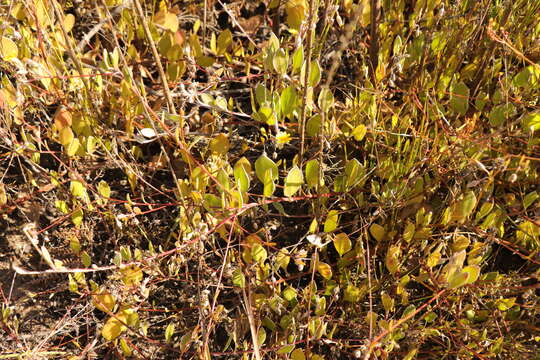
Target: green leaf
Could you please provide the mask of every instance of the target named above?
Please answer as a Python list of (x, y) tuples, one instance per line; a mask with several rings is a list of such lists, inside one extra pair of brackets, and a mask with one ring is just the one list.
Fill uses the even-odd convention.
[(116, 302), (114, 297), (111, 293), (104, 289), (101, 289), (93, 295), (92, 296), (92, 302), (95, 307), (101, 311), (105, 312), (109, 311), (109, 312), (113, 310), (115, 306)]
[(293, 74), (298, 73), (301, 69), (304, 59), (304, 53), (303, 46), (301, 43), (300, 45), (296, 51), (294, 52), (292, 62), (292, 70)]
[(352, 132), (352, 135), (356, 141), (361, 141), (365, 136), (367, 132), (367, 129), (365, 125), (361, 124), (361, 125), (356, 126)]
[(263, 182), (264, 186), (263, 193), (264, 196), (268, 197), (272, 196), (275, 190), (275, 183), (273, 178), (272, 177), (272, 170), (268, 168), (265, 172), (265, 178)]
[(278, 168), (274, 161), (272, 161), (266, 154), (262, 154), (255, 162), (255, 172), (259, 180), (264, 184), (266, 178), (265, 174), (267, 170), (270, 170), (271, 177), (272, 181), (278, 178)]
[(285, 180), (284, 189), (284, 195), (288, 197), (293, 196), (301, 187), (304, 182), (302, 171), (295, 165), (289, 172)]
[(363, 183), (365, 176), (365, 170), (361, 163), (357, 159), (353, 158), (353, 159), (349, 161), (346, 165), (345, 169), (346, 189), (349, 190)]
[(299, 348), (297, 349), (296, 349), (291, 353), (290, 358), (292, 360), (306, 360), (306, 358), (303, 350)]
[(102, 328), (101, 333), (104, 338), (109, 341), (116, 339), (126, 328), (127, 327), (121, 323), (123, 322), (119, 321), (116, 317), (110, 317)]
[(77, 208), (71, 215), (71, 219), (73, 223), (76, 227), (79, 227), (81, 224), (83, 220), (84, 213), (82, 209), (81, 208)]
[(510, 103), (508, 104), (504, 104), (496, 106), (492, 109), (488, 116), (490, 124), (494, 127), (502, 126), (509, 118), (515, 114), (515, 107)]
[(230, 147), (230, 143), (227, 135), (222, 133), (218, 135), (210, 141), (209, 146), (210, 150), (214, 153), (220, 155), (224, 155), (229, 151)]
[(341, 256), (342, 256), (346, 253), (352, 249), (352, 244), (347, 234), (343, 233), (339, 233), (334, 237), (333, 242), (334, 246), (339, 254)]
[(320, 114), (317, 114), (309, 119), (306, 124), (306, 134), (311, 137), (314, 137), (319, 135), (322, 124), (322, 118)]
[(241, 269), (239, 268), (238, 268), (233, 271), (233, 273), (232, 280), (234, 285), (241, 288), (245, 288), (245, 281), (246, 283), (245, 277)]
[(537, 192), (538, 191), (533, 191), (529, 193), (523, 198), (523, 203), (524, 209), (526, 209), (536, 201), (540, 196)]
[(275, 264), (280, 268), (284, 270), (286, 270), (288, 265), (290, 261), (290, 256), (288, 250), (284, 248), (281, 248), (275, 258)]
[(477, 200), (474, 191), (468, 191), (460, 201), (452, 207), (452, 220), (459, 222), (465, 221), (472, 212), (476, 205)]
[(80, 198), (86, 195), (86, 190), (81, 182), (77, 180), (72, 180), (69, 185), (69, 189), (72, 196)]
[(283, 290), (282, 293), (283, 298), (288, 301), (291, 301), (295, 299), (297, 295), (297, 292), (293, 287), (289, 286)]
[(469, 273), (461, 271), (454, 271), (449, 277), (447, 288), (452, 289), (454, 289), (462, 286), (467, 284), (468, 282), (469, 277)]
[(332, 93), (328, 88), (324, 87), (325, 88), (322, 88), (318, 98), (318, 104), (321, 110), (326, 113), (334, 104), (334, 97)]
[(279, 354), (287, 354), (294, 350), (295, 349), (295, 345), (293, 344), (289, 345), (286, 345), (280, 348), (277, 352)]
[(280, 48), (274, 54), (272, 61), (273, 67), (276, 72), (282, 76), (286, 74), (287, 73), (288, 63), (289, 60), (288, 55), (284, 49)]
[(18, 48), (15, 42), (10, 39), (6, 37), (2, 37), (0, 40), (0, 57), (5, 61), (9, 61), (14, 59), (18, 57)]
[(328, 232), (326, 233), (332, 232), (337, 228), (339, 221), (339, 212), (336, 210), (330, 210), (328, 213), (326, 220), (324, 224), (324, 232)]
[(312, 87), (315, 87), (319, 82), (321, 78), (321, 69), (318, 61), (314, 59), (311, 63), (311, 67), (309, 77), (308, 85)]
[(461, 235), (456, 237), (451, 246), (452, 253), (453, 252), (460, 252), (458, 251), (466, 250), (469, 245), (470, 245), (470, 241), (469, 238)]
[(394, 275), (399, 270), (400, 262), (401, 250), (399, 246), (400, 245), (394, 245), (389, 247), (386, 255), (385, 262), (386, 267), (391, 274)]
[(330, 280), (332, 277), (332, 270), (330, 266), (326, 263), (322, 262), (318, 262), (317, 266), (317, 270), (326, 280)]
[(168, 324), (165, 330), (165, 339), (166, 343), (170, 343), (171, 340), (174, 333), (175, 328), (175, 324), (171, 322), (171, 323)]
[(237, 185), (240, 192), (247, 192), (250, 186), (250, 179), (248, 173), (246, 169), (247, 166), (239, 160), (235, 165), (234, 168), (233, 173), (235, 178), (235, 182)]
[(111, 191), (109, 186), (107, 182), (103, 180), (99, 182), (98, 187), (98, 191), (100, 195), (107, 199), (110, 198)]
[(345, 290), (344, 293), (344, 300), (348, 302), (355, 303), (361, 300), (361, 294), (362, 296), (361, 290), (357, 287), (353, 285), (349, 284)]
[(276, 122), (276, 116), (274, 110), (270, 107), (266, 106), (262, 106), (257, 112), (253, 114), (254, 119), (261, 122), (265, 123), (269, 125), (274, 125)]
[(371, 225), (369, 229), (370, 234), (378, 241), (380, 242), (381, 241), (385, 238), (386, 233), (384, 228), (380, 225), (375, 223)]
[(287, 24), (294, 30), (299, 30), (300, 27), (307, 13), (307, 7), (306, 0), (295, 0), (293, 1), (287, 1), (285, 4), (285, 9), (287, 17), (286, 20)]
[(217, 55), (220, 56), (224, 54), (232, 43), (233, 42), (231, 30), (227, 29), (223, 31), (222, 31), (218, 37), (217, 42)]
[(470, 266), (466, 266), (460, 271), (464, 272), (468, 274), (467, 284), (471, 284), (477, 281), (478, 278), (480, 274), (480, 267), (477, 265), (468, 265)]
[(319, 179), (319, 164), (317, 160), (316, 159), (312, 159), (306, 163), (305, 174), (306, 172), (306, 180), (309, 187), (316, 187)]
[(254, 261), (260, 264), (264, 263), (267, 257), (267, 252), (265, 248), (260, 244), (256, 243), (252, 245), (251, 252), (251, 256)]
[(283, 115), (289, 117), (297, 107), (297, 93), (294, 87), (290, 86), (286, 88), (282, 91), (281, 98), (281, 110)]
[(481, 220), (481, 219), (489, 214), (493, 208), (494, 204), (493, 202), (485, 202), (477, 213), (475, 218), (477, 222), (478, 221)]
[(531, 133), (535, 132), (535, 131), (540, 129), (540, 111), (535, 111), (537, 112), (532, 112), (527, 114), (523, 116), (521, 120), (522, 126), (525, 130)]
[(465, 115), (468, 109), (469, 105), (468, 100), (469, 102), (469, 96), (470, 90), (462, 81), (454, 86), (451, 96), (450, 101), (450, 107), (456, 112), (462, 115)]
[(259, 83), (256, 88), (255, 91), (255, 97), (257, 101), (258, 104), (262, 106), (265, 103), (270, 102), (270, 97), (269, 92), (265, 86), (261, 83)]

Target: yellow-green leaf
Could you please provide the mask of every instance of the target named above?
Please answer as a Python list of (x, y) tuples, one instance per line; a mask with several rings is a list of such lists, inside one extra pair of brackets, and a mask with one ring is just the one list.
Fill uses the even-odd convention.
[(122, 280), (125, 284), (129, 286), (133, 285), (137, 285), (141, 282), (143, 277), (143, 273), (142, 271), (138, 266), (132, 265), (121, 269), (121, 273), (123, 274)]
[(283, 298), (287, 300), (287, 301), (291, 301), (296, 298), (297, 294), (297, 292), (293, 287), (289, 286), (283, 290), (282, 293)]
[(103, 180), (99, 182), (98, 187), (98, 191), (100, 195), (107, 199), (111, 197), (110, 196), (111, 191), (109, 186), (107, 182)]
[(356, 141), (360, 141), (365, 137), (367, 130), (366, 126), (362, 124), (360, 125), (355, 127), (352, 133), (353, 136)]
[(260, 244), (256, 243), (252, 245), (251, 250), (251, 258), (256, 262), (260, 264), (261, 264), (266, 260), (267, 256), (267, 252), (265, 248)]
[(63, 24), (66, 32), (70, 32), (74, 25), (75, 21), (75, 16), (72, 14), (66, 14), (64, 18)]
[(384, 229), (381, 225), (375, 223), (371, 225), (369, 229), (370, 234), (378, 241), (382, 241), (385, 237), (386, 233)]
[(2, 37), (0, 43), (0, 54), (1, 58), (5, 61), (9, 61), (18, 57), (18, 48), (15, 42), (14, 42), (10, 39), (6, 37)]
[(245, 277), (241, 269), (239, 268), (238, 268), (233, 271), (232, 282), (234, 283), (232, 284), (238, 287), (243, 288), (245, 287)]
[(65, 147), (66, 147), (73, 141), (74, 137), (73, 130), (69, 127), (63, 127), (59, 132), (59, 142)]
[(109, 341), (116, 339), (126, 328), (126, 326), (122, 324), (122, 322), (118, 320), (118, 319), (114, 317), (110, 317), (105, 324), (102, 329), (101, 333), (104, 338)]
[(306, 360), (306, 358), (303, 350), (299, 348), (298, 348), (293, 351), (292, 352), (290, 356), (291, 360)]
[(230, 143), (228, 138), (227, 135), (223, 134), (219, 134), (219, 135), (212, 139), (210, 142), (209, 146), (211, 151), (219, 155), (223, 155), (227, 153), (229, 151), (230, 147)]
[(339, 222), (339, 215), (338, 217), (339, 212), (336, 210), (330, 210), (328, 213), (326, 220), (324, 224), (324, 232), (330, 232), (334, 231), (337, 227)]
[(285, 7), (286, 12), (287, 16), (286, 21), (287, 23), (292, 29), (299, 30), (300, 27), (304, 19), (307, 12), (307, 5), (306, 0), (288, 0)]
[(317, 267), (317, 271), (327, 280), (331, 279), (332, 277), (332, 270), (330, 266), (326, 263), (322, 262), (318, 262)]
[(255, 172), (259, 180), (264, 184), (265, 182), (265, 174), (267, 170), (270, 170), (270, 176), (272, 180), (278, 179), (278, 168), (274, 161), (272, 161), (266, 154), (262, 154), (255, 162)]
[(92, 296), (93, 303), (96, 308), (104, 312), (111, 311), (113, 310), (116, 303), (114, 297), (111, 293), (104, 289), (100, 289), (99, 292), (93, 295)]
[(284, 189), (284, 195), (288, 197), (293, 196), (301, 187), (304, 182), (302, 171), (295, 165), (289, 172), (285, 180)]
[(390, 246), (387, 252), (385, 260), (385, 264), (390, 273), (394, 275), (399, 269), (399, 259), (401, 255), (401, 251), (399, 245)]
[(80, 153), (85, 149), (82, 149), (80, 142), (78, 138), (74, 138), (65, 149), (66, 153), (69, 157), (71, 157), (75, 155), (84, 155)]
[(222, 31), (218, 37), (217, 40), (217, 55), (219, 56), (224, 54), (232, 43), (233, 42), (231, 30), (227, 29), (223, 31)]
[(341, 256), (342, 256), (346, 253), (351, 250), (352, 246), (351, 240), (349, 238), (347, 234), (343, 233), (339, 233), (334, 237), (333, 242), (334, 246), (339, 254)]
[(316, 159), (312, 159), (306, 163), (305, 174), (306, 172), (306, 180), (309, 187), (316, 187), (319, 179), (319, 164), (317, 160)]

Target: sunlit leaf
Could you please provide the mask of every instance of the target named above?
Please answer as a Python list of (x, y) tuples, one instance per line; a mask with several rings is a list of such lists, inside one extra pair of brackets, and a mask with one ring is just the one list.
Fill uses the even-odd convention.
[(297, 93), (294, 87), (290, 86), (286, 88), (282, 91), (281, 98), (281, 110), (284, 116), (290, 116), (296, 108), (297, 104)]
[(289, 26), (293, 29), (298, 30), (300, 27), (307, 13), (307, 5), (306, 0), (288, 0), (285, 5), (285, 8), (287, 16), (286, 21)]
[(230, 147), (230, 143), (227, 135), (225, 134), (220, 134), (213, 138), (210, 142), (209, 147), (212, 152), (219, 155), (224, 155), (229, 151)]
[(328, 280), (332, 278), (332, 270), (330, 266), (326, 263), (322, 262), (318, 262), (317, 266), (317, 270), (324, 278)]
[(469, 89), (462, 81), (454, 86), (452, 94), (451, 93), (450, 104), (451, 108), (456, 112), (462, 115), (465, 115), (468, 109), (469, 103), (468, 105), (469, 97)]
[(251, 250), (251, 256), (254, 261), (260, 264), (261, 264), (266, 260), (267, 256), (267, 252), (265, 248), (260, 244), (257, 243), (252, 245)]
[(362, 124), (355, 127), (352, 132), (352, 135), (356, 141), (361, 141), (365, 136), (367, 132), (367, 129), (365, 125)]
[(227, 29), (223, 31), (222, 31), (218, 37), (217, 40), (217, 55), (219, 56), (224, 54), (232, 43), (233, 42), (231, 30)]
[(321, 91), (318, 98), (318, 104), (322, 111), (324, 112), (328, 112), (328, 111), (334, 104), (334, 97), (332, 93), (328, 88), (324, 87)]
[(306, 357), (303, 350), (299, 348), (296, 348), (290, 355), (290, 359), (293, 360), (306, 360)]
[(288, 197), (293, 196), (301, 187), (304, 182), (302, 171), (295, 165), (289, 172), (285, 180), (284, 189), (284, 195)]
[(384, 228), (380, 225), (375, 223), (371, 225), (369, 229), (370, 234), (378, 241), (380, 242), (381, 241), (385, 238), (386, 232)]
[(385, 263), (386, 267), (391, 274), (394, 275), (399, 270), (400, 262), (401, 250), (399, 246), (400, 245), (394, 245), (389, 247), (385, 258)]
[(297, 292), (293, 287), (289, 286), (282, 291), (283, 298), (288, 301), (291, 301), (295, 299), (297, 295)]
[(98, 190), (99, 194), (105, 198), (110, 198), (111, 191), (109, 185), (106, 181), (102, 180), (98, 183)]
[(344, 300), (348, 302), (355, 303), (361, 300), (362, 294), (361, 290), (357, 287), (351, 284), (348, 284), (344, 292)]
[(127, 329), (125, 325), (123, 325), (121, 321), (114, 317), (110, 317), (102, 328), (101, 333), (104, 338), (109, 341), (116, 339), (125, 329)]
[(241, 269), (238, 268), (233, 271), (232, 282), (234, 283), (232, 284), (238, 287), (243, 288), (245, 287), (245, 277)]
[(306, 180), (309, 187), (316, 187), (319, 179), (319, 165), (318, 160), (314, 159), (312, 159), (306, 163), (305, 174), (306, 172)]
[(113, 310), (116, 303), (114, 296), (109, 292), (104, 289), (101, 289), (101, 290), (92, 296), (93, 303), (96, 308), (104, 312), (111, 311)]
[(10, 39), (6, 37), (2, 37), (0, 40), (0, 57), (5, 61), (9, 61), (14, 59), (18, 57), (18, 48), (15, 42), (14, 42)]
[(339, 221), (339, 212), (336, 210), (330, 210), (328, 213), (326, 220), (324, 224), (324, 232), (328, 232), (326, 233), (332, 232), (337, 229), (337, 228)]
[(314, 87), (320, 82), (321, 76), (321, 70), (319, 62), (317, 60), (313, 60), (311, 63), (310, 70), (308, 86)]
[(122, 279), (125, 285), (131, 286), (132, 285), (137, 285), (142, 281), (143, 277), (143, 273), (141, 269), (137, 266), (133, 265), (123, 268), (120, 270), (123, 276)]
[(265, 172), (270, 169), (271, 179), (275, 180), (278, 176), (278, 168), (274, 161), (272, 161), (266, 154), (262, 154), (255, 162), (255, 172), (259, 180), (264, 184), (265, 182)]
[(334, 246), (339, 254), (341, 256), (342, 256), (346, 253), (352, 249), (352, 244), (347, 234), (343, 233), (339, 233), (334, 237), (333, 242)]
[(292, 60), (292, 67), (293, 73), (298, 73), (301, 69), (304, 59), (304, 53), (303, 46), (301, 43), (300, 45), (296, 51), (294, 52)]

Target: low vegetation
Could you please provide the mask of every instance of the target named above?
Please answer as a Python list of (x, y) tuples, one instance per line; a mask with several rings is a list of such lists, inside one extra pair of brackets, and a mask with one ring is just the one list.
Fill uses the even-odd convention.
[(539, 359), (538, 294), (540, 235), (540, 103), (540, 2), (525, 0), (465, 1), (307, 0), (101, 1), (30, 0), (1, 2), (0, 61), (0, 243), (0, 359), (91, 359), (103, 358), (180, 359)]

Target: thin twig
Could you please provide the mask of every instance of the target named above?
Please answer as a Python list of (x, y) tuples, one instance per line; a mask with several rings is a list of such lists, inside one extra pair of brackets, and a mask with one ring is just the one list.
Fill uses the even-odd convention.
[[(175, 115), (177, 114), (172, 98), (168, 84), (166, 75), (163, 68), (158, 51), (154, 42), (145, 16), (139, 0), (133, 0), (143, 27), (146, 36), (151, 48), (153, 55), (162, 83), (170, 113)], [(181, 133), (183, 130), (181, 128)]]
[(314, 5), (314, 0), (310, 0), (309, 5), (309, 11), (307, 29), (307, 47), (305, 64), (305, 68), (302, 103), (300, 122), (301, 135), (301, 139), (299, 157), (299, 162), (300, 167), (302, 167), (305, 144), (306, 117), (307, 103), (307, 98), (309, 87), (309, 79), (310, 75), (311, 63), (313, 35), (313, 29)]

